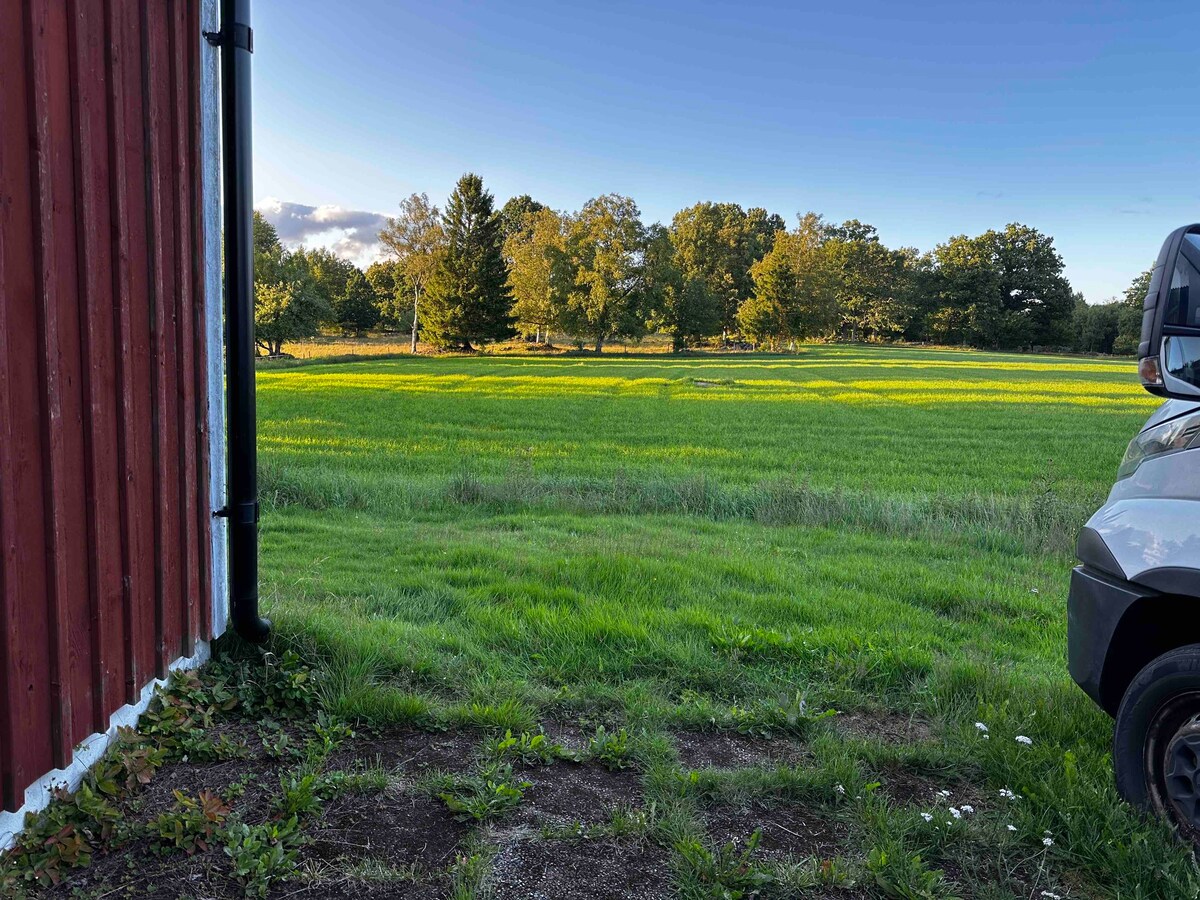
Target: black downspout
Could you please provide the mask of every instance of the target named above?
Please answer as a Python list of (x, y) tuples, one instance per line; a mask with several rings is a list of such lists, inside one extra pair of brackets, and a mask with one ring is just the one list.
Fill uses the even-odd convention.
[(252, 643), (263, 643), (270, 634), (270, 623), (258, 614), (258, 514), (257, 489), (252, 192), (251, 95), (251, 61), (253, 38), (250, 26), (250, 0), (221, 0), (221, 32), (206, 36), (221, 47), (221, 77), (226, 325), (226, 377), (227, 405), (229, 554), (231, 611), (235, 632)]

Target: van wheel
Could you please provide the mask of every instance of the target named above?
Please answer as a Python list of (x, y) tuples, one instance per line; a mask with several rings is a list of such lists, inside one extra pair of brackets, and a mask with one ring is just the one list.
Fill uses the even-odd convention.
[(1121, 702), (1116, 721), (1113, 756), (1117, 788), (1123, 798), (1140, 809), (1152, 811), (1173, 821), (1187, 838), (1200, 845), (1200, 645), (1191, 645), (1168, 652), (1152, 661), (1132, 681)]

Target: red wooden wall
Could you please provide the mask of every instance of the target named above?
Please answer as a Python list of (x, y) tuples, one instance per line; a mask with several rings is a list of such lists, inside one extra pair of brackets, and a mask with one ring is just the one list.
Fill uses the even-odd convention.
[(210, 633), (210, 512), (208, 508), (200, 158), (200, 0), (0, 0), (0, 791), (5, 809), (20, 808), (27, 785), (71, 760), (73, 747), (84, 737), (107, 729), (109, 716)]

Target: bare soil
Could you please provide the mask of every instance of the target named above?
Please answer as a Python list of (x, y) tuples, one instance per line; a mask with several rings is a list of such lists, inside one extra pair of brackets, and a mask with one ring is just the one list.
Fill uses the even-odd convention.
[(1054, 883), (1045, 872), (1039, 872), (1031, 860), (1022, 860), (1013, 865), (1005, 865), (997, 858), (968, 860), (964, 867), (964, 860), (941, 857), (927, 858), (928, 864), (942, 871), (946, 880), (960, 886), (969, 883), (964, 880), (965, 873), (970, 872), (975, 882), (1006, 887), (1017, 897), (1041, 899), (1043, 890), (1058, 894), (1062, 897), (1069, 897), (1071, 892)]
[(73, 872), (58, 887), (47, 892), (48, 897), (89, 897), (119, 900), (174, 900), (181, 897), (201, 897), (219, 900), (244, 897), (244, 890), (229, 874), (225, 856), (219, 847), (191, 857), (178, 853), (161, 856), (154, 853), (145, 844), (94, 857), (91, 866)]
[(496, 900), (562, 900), (567, 897), (582, 900), (623, 900), (628, 897), (643, 900), (664, 900), (672, 895), (668, 858), (663, 849), (647, 842), (603, 841), (564, 841), (521, 838), (503, 844), (495, 856), (490, 881)]
[[(988, 797), (977, 787), (960, 781), (941, 780), (898, 767), (885, 769), (878, 776), (881, 786), (880, 790), (891, 800), (900, 805), (918, 806), (925, 808), (970, 805), (977, 811), (1001, 802), (998, 798), (994, 800)], [(949, 797), (940, 796), (942, 791), (949, 791)]]
[(328, 769), (359, 769), (379, 766), (388, 771), (416, 775), (437, 770), (459, 773), (469, 769), (481, 735), (469, 731), (447, 732), (429, 732), (408, 728), (386, 730), (373, 735), (362, 735), (346, 742), (331, 755), (327, 764)]
[(884, 710), (857, 710), (840, 713), (832, 719), (834, 727), (841, 733), (853, 738), (879, 741), (890, 744), (905, 745), (933, 740), (934, 736), (930, 724), (921, 718)]
[(610, 733), (615, 732), (624, 724), (622, 720), (610, 714), (612, 711), (601, 711), (595, 714), (577, 719), (563, 718), (551, 719), (542, 723), (542, 727), (547, 739), (561, 744), (567, 749), (575, 751), (584, 751), (588, 748), (590, 740), (595, 734), (599, 726), (603, 726)]
[(613, 809), (622, 803), (634, 807), (641, 807), (643, 799), (640, 776), (631, 769), (611, 771), (593, 762), (580, 763), (560, 762), (550, 766), (524, 770), (521, 776), (531, 784), (511, 819), (512, 823), (531, 825), (564, 825), (578, 823), (588, 826), (607, 822)]
[(781, 804), (769, 806), (755, 805), (743, 808), (726, 805), (717, 806), (705, 811), (704, 818), (713, 845), (722, 846), (732, 843), (741, 850), (756, 830), (761, 828), (761, 836), (756, 855), (764, 859), (805, 858), (829, 859), (849, 855), (853, 849), (850, 827), (819, 810), (799, 804)]
[(228, 797), (230, 807), (247, 823), (254, 824), (264, 821), (269, 815), (269, 798), (279, 787), (279, 777), (293, 762), (274, 760), (266, 754), (256, 728), (248, 723), (222, 723), (209, 730), (208, 734), (215, 740), (222, 735), (245, 742), (246, 756), (227, 760), (208, 762), (179, 761), (170, 763), (154, 776), (150, 782), (128, 796), (118, 805), (131, 821), (147, 822), (174, 808), (177, 801), (176, 790), (194, 799), (204, 790), (225, 797), (236, 782), (245, 788), (240, 796)]
[(311, 843), (304, 852), (304, 858), (339, 864), (351, 861), (372, 860), (395, 868), (411, 866), (423, 871), (434, 872), (445, 869), (454, 857), (458, 844), (468, 831), (467, 826), (457, 821), (440, 801), (400, 789), (390, 789), (375, 795), (347, 794), (334, 799), (325, 808), (315, 829), (310, 832)]
[(680, 732), (673, 735), (682, 766), (692, 770), (710, 768), (731, 769), (735, 768), (802, 764), (808, 757), (808, 753), (798, 744), (783, 738), (766, 738), (754, 737), (734, 732)]
[[(433, 732), (400, 727), (347, 740), (327, 760), (326, 772), (380, 766), (395, 776), (383, 791), (344, 794), (327, 801), (321, 812), (305, 821), (298, 873), (271, 888), (270, 898), (316, 897), (367, 900), (449, 897), (452, 892), (450, 870), (472, 834), (498, 847), (487, 879), (495, 898), (655, 898), (672, 896), (671, 851), (642, 838), (561, 839), (544, 836), (540, 829), (605, 825), (616, 807), (642, 808), (645, 804), (641, 773), (634, 768), (612, 771), (595, 762), (556, 761), (552, 765), (519, 767), (521, 777), (531, 783), (518, 807), (491, 829), (458, 821), (442, 802), (416, 789), (416, 780), (433, 771), (466, 772), (476, 763), (481, 734), (472, 730)], [(245, 896), (220, 845), (190, 857), (178, 851), (159, 856), (145, 837), (110, 854), (97, 854), (91, 867), (75, 871), (49, 896), (150, 900), (229, 900)], [(176, 806), (175, 790), (193, 797), (206, 790), (227, 796), (237, 817), (251, 823), (269, 820), (281, 773), (296, 761), (269, 757), (252, 723), (235, 723), (221, 728), (247, 747), (244, 758), (208, 763), (182, 761), (165, 766), (148, 785), (120, 803), (129, 819), (145, 823)], [(833, 811), (807, 804), (769, 801), (744, 805), (718, 804), (701, 811), (710, 844), (744, 846), (757, 828), (763, 832), (755, 858), (765, 861), (862, 855), (854, 830)], [(682, 765), (694, 769), (805, 764), (811, 760), (805, 747), (796, 741), (723, 732), (678, 732), (673, 737)], [(878, 773), (881, 789), (893, 802), (931, 810), (1005, 803), (964, 783), (895, 766)], [(858, 715), (846, 720), (854, 728), (920, 736), (928, 726), (895, 716), (868, 720)], [(573, 749), (584, 749), (594, 728), (561, 721), (548, 727), (547, 735)], [(988, 879), (1022, 888), (1045, 887), (1027, 872), (997, 872)], [(871, 895), (858, 889), (830, 888), (810, 896), (854, 900)], [(948, 861), (947, 875), (958, 880), (963, 875)]]
[(411, 880), (374, 880), (335, 875), (331, 878), (295, 879), (286, 882), (273, 889), (268, 895), (269, 900), (290, 900), (294, 898), (319, 898), (323, 900), (410, 900), (443, 900), (451, 895), (450, 880), (445, 876), (437, 876), (427, 879)]

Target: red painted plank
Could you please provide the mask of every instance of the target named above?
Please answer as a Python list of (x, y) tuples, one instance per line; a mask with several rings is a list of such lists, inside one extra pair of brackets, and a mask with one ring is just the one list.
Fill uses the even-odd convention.
[(186, 0), (170, 0), (170, 60), (172, 95), (173, 153), (172, 177), (175, 185), (176, 213), (174, 218), (177, 262), (176, 270), (178, 372), (177, 410), (180, 442), (179, 515), (179, 536), (182, 595), (178, 654), (189, 657), (194, 651), (199, 596), (198, 549), (195, 513), (198, 492), (196, 458), (196, 410), (193, 273), (197, 261), (191, 252), (192, 234), (191, 185), (195, 170), (189, 141), (190, 95), (192, 90), (189, 49), (194, 32), (188, 28)]
[(0, 649), (0, 687), (5, 701), (0, 707), (0, 744), (3, 748), (0, 775), (4, 809), (15, 810), (24, 801), (23, 788), (48, 769), (51, 756), (49, 634), (46, 573), (41, 416), (37, 353), (38, 309), (34, 264), (34, 199), (32, 190), (29, 130), (34, 124), (27, 52), (27, 4), (0, 3), (0, 120), (8, 124), (0, 130), (0, 302)]
[(117, 292), (117, 376), (120, 384), (119, 435), (122, 481), (120, 525), (123, 535), (124, 573), (123, 622), (127, 638), (126, 655), (127, 678), (125, 700), (136, 702), (142, 686), (156, 674), (156, 526), (153, 488), (152, 405), (150, 323), (150, 278), (147, 248), (146, 140), (143, 124), (144, 116), (140, 0), (108, 0), (108, 65), (112, 72), (110, 154), (113, 161), (113, 218), (116, 225), (114, 263)]
[(191, 203), (193, 278), (193, 297), (197, 485), (195, 499), (198, 542), (199, 592), (197, 635), (205, 639), (212, 639), (213, 587), (211, 583), (212, 547), (212, 521), (209, 488), (209, 468), (208, 393), (206, 339), (207, 332), (203, 176), (201, 133), (201, 100), (200, 91), (202, 59), (201, 16), (200, 0), (188, 0), (186, 37), (190, 39), (188, 84), (190, 89), (188, 142), (191, 152), (191, 164), (187, 169)]
[(0, 795), (6, 808), (19, 807), (28, 784), (69, 760), (75, 742), (106, 725), (111, 714), (210, 629), (203, 293), (204, 283), (199, 175), (199, 0), (27, 0), (0, 4), (0, 173)]
[(180, 514), (178, 496), (179, 467), (177, 317), (179, 312), (176, 278), (176, 258), (172, 224), (176, 215), (176, 199), (172, 190), (171, 167), (172, 149), (170, 69), (166, 4), (157, 1), (142, 5), (144, 27), (143, 42), (148, 106), (144, 121), (149, 145), (150, 254), (152, 278), (152, 327), (155, 440), (155, 487), (159, 589), (157, 665), (162, 676), (181, 643), (180, 631), (182, 594), (178, 542)]
[(86, 511), (84, 484), (77, 476), (84, 465), (78, 289), (76, 258), (75, 197), (70, 68), (66, 9), (61, 3), (34, 0), (30, 4), (31, 73), (34, 91), (34, 172), (39, 212), (35, 224), (38, 290), (41, 296), (40, 343), (43, 415), (43, 450), (50, 468), (46, 487), (49, 599), (51, 610), (51, 708), (55, 766), (69, 762), (74, 744), (91, 732), (91, 649), (89, 635)]
[(106, 731), (110, 714), (122, 704), (126, 676), (125, 667), (120, 529), (111, 527), (119, 512), (119, 463), (117, 449), (117, 405), (114, 351), (114, 306), (110, 216), (107, 94), (109, 89), (105, 52), (104, 8), (92, 0), (72, 0), (69, 7), (76, 151), (77, 221), (82, 309), (82, 347), (86, 465), (83, 472), (88, 506), (88, 551), (91, 587), (89, 628), (93, 665), (93, 690), (92, 731)]

